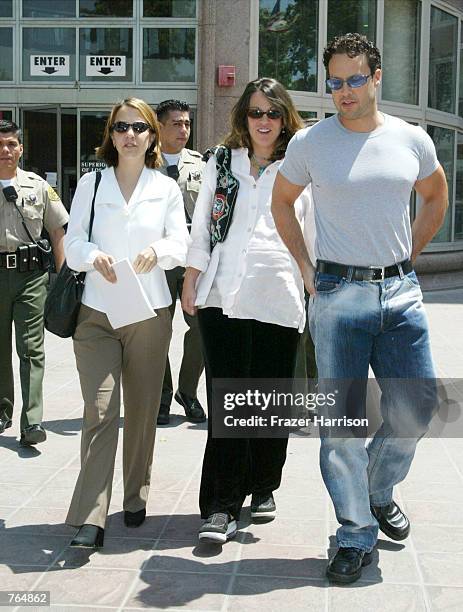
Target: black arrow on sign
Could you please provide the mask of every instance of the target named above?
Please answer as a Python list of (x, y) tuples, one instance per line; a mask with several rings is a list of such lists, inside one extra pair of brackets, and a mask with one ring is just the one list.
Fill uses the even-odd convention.
[(42, 71), (48, 74), (52, 74), (58, 72), (54, 67), (47, 67)]
[(107, 67), (103, 67), (98, 71), (101, 73), (105, 75), (107, 75), (111, 73), (112, 72), (111, 68)]

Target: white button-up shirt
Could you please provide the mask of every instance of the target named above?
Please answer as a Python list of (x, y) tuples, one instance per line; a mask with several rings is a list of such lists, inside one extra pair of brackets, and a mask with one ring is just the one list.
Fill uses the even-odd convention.
[(138, 276), (153, 309), (169, 306), (172, 300), (166, 280), (164, 270), (184, 265), (189, 240), (181, 192), (175, 181), (156, 170), (144, 167), (128, 204), (124, 199), (118, 184), (113, 167), (103, 170), (96, 197), (94, 222), (90, 242), (88, 234), (91, 206), (95, 182), (95, 173), (85, 174), (78, 183), (72, 204), (68, 229), (64, 243), (65, 252), (68, 266), (75, 271), (87, 271), (82, 303), (97, 310), (105, 312), (94, 278), (98, 273), (92, 265), (99, 251), (110, 255), (117, 261), (127, 257), (132, 264), (141, 251), (151, 246), (157, 254), (157, 265), (149, 272)]
[[(216, 185), (216, 173), (215, 158), (211, 157), (203, 174), (202, 184), (194, 212), (191, 235), (192, 242), (187, 255), (187, 265), (202, 271), (197, 282), (197, 294), (196, 305), (200, 307), (218, 307), (229, 317), (255, 320), (303, 330), (305, 321), (304, 297), (303, 284), (299, 268), (282, 241), (276, 229), (271, 211), (271, 197), (273, 185), (281, 161), (272, 162), (257, 181), (250, 175), (250, 163), (247, 148), (232, 150), (231, 170), (240, 183), (231, 224), (225, 241), (217, 243), (210, 253), (210, 224), (211, 212)], [(301, 223), (305, 222), (305, 236), (311, 250), (313, 243), (313, 209), (309, 190), (304, 192), (295, 204), (296, 214)]]

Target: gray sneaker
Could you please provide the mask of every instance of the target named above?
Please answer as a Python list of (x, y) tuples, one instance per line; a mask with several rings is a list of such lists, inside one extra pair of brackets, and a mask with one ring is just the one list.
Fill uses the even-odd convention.
[(202, 541), (217, 543), (222, 544), (235, 536), (237, 529), (237, 525), (236, 520), (232, 519), (231, 518), (228, 513), (214, 513), (208, 517), (199, 530), (199, 539)]
[(272, 494), (263, 496), (261, 495), (253, 494), (251, 504), (251, 518), (262, 522), (266, 521), (270, 521), (274, 519), (276, 515), (276, 507), (273, 496)]

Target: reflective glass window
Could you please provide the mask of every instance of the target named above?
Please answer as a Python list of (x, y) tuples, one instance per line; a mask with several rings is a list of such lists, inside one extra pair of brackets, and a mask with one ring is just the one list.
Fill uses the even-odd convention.
[(0, 120), (10, 120), (11, 122), (13, 115), (11, 110), (0, 110)]
[(154, 82), (195, 82), (195, 39), (196, 33), (194, 28), (146, 28), (143, 32), (143, 81)]
[(143, 17), (173, 17), (194, 18), (196, 15), (196, 0), (143, 0)]
[(438, 158), (444, 169), (449, 187), (449, 207), (447, 210), (443, 225), (433, 239), (433, 242), (449, 242), (451, 238), (452, 198), (454, 171), (454, 160), (455, 130), (429, 125), (428, 124), (427, 130), (435, 145)]
[(435, 109), (455, 114), (456, 90), (457, 43), (457, 36), (458, 18), (431, 5), (431, 7), (429, 85), (428, 106)]
[(0, 28), (0, 81), (13, 81), (13, 32), (12, 28)]
[(460, 41), (461, 39), (460, 48), (460, 71), (459, 92), (459, 116), (463, 118), (463, 22), (461, 22)]
[(316, 119), (317, 117), (317, 111), (301, 111), (303, 110), (299, 111), (298, 112), (302, 119)]
[(382, 90), (383, 99), (402, 103), (418, 105), (419, 84), (420, 46), (420, 24), (421, 2), (417, 0), (385, 0), (384, 7), (384, 36), (382, 60), (383, 67)]
[(357, 32), (366, 36), (370, 40), (375, 41), (376, 37), (376, 0), (328, 0), (328, 7), (327, 32), (327, 40), (330, 41), (335, 37), (350, 32)]
[(8, 17), (12, 17), (12, 13), (13, 9), (12, 0), (0, 0), (0, 17), (3, 18)]
[(97, 17), (101, 16), (112, 17), (133, 17), (133, 0), (79, 0), (79, 17)]
[(76, 17), (76, 5), (75, 0), (57, 0), (53, 1), (47, 0), (23, 0), (22, 5), (22, 16), (29, 18), (49, 18), (51, 19), (63, 17)]
[(457, 136), (457, 157), (456, 180), (455, 211), (455, 227), (454, 236), (455, 240), (463, 240), (463, 133), (459, 132)]
[(62, 81), (75, 81), (75, 28), (38, 28), (23, 28), (23, 62), (22, 75), (24, 81), (46, 81), (50, 83)]
[(318, 0), (314, 0), (310, 2), (301, 2), (297, 0), (259, 0), (259, 76), (276, 78), (288, 89), (304, 91), (317, 91), (318, 29)]
[(80, 80), (100, 82), (107, 81), (132, 81), (133, 66), (132, 55), (132, 28), (80, 28)]

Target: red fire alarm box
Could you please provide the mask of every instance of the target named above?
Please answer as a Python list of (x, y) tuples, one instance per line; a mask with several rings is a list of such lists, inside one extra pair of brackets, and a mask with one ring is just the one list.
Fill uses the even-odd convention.
[(218, 85), (222, 87), (230, 87), (235, 85), (235, 77), (236, 73), (235, 70), (235, 66), (219, 65), (218, 70)]

